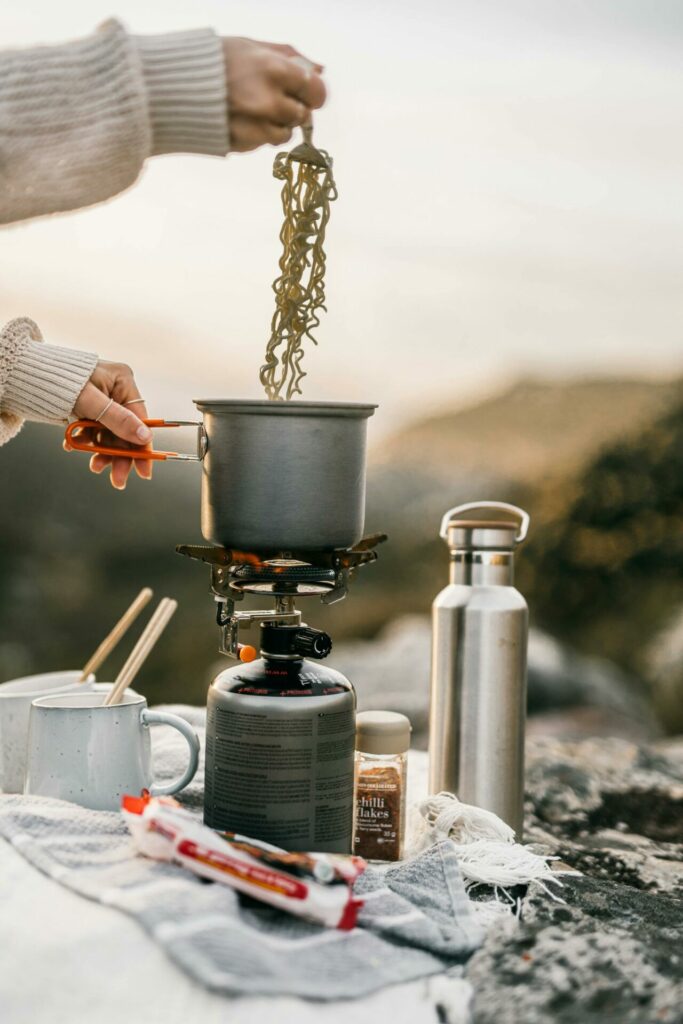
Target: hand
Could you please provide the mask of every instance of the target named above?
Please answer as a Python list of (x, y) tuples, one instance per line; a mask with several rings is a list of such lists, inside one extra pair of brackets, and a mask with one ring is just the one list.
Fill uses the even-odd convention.
[(266, 144), (282, 145), (290, 140), (293, 127), (307, 122), (312, 110), (322, 106), (326, 97), (326, 89), (321, 77), (322, 66), (313, 62), (313, 69), (309, 72), (290, 58), (303, 56), (290, 45), (261, 42), (241, 37), (230, 37), (222, 39), (226, 68), (231, 150), (245, 153)]
[[(90, 378), (79, 396), (73, 410), (78, 419), (98, 419), (105, 429), (93, 431), (95, 442), (106, 443), (108, 432), (136, 447), (151, 447), (152, 432), (141, 420), (147, 418), (147, 410), (144, 402), (137, 402), (130, 407), (124, 404), (141, 397), (131, 369), (127, 365), (100, 360)], [(113, 487), (123, 491), (133, 463), (139, 478), (152, 479), (152, 461), (96, 454), (91, 457), (90, 466), (91, 471), (98, 474), (111, 464), (110, 480)], [(105, 413), (101, 415), (110, 398), (115, 399)], [(65, 448), (70, 451), (69, 446), (65, 443)]]

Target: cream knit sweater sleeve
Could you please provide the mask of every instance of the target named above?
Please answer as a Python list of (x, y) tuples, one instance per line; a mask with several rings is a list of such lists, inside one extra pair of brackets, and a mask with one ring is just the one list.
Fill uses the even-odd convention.
[(97, 362), (97, 355), (66, 348), (44, 344), (38, 326), (28, 318), (19, 318), (8, 323), (0, 334), (0, 446), (10, 439), (17, 433), (25, 419), (58, 423), (67, 420), (82, 389), (92, 373)]
[(130, 36), (117, 21), (108, 21), (90, 37), (61, 45), (20, 50), (0, 50), (0, 224), (95, 204), (120, 192), (135, 181), (147, 157), (160, 153), (187, 152), (226, 155), (228, 148), (227, 102), (223, 53), (220, 39), (208, 29), (153, 36)]
[[(222, 41), (209, 29), (160, 35), (132, 36), (118, 22), (109, 20), (90, 37), (61, 45), (18, 50), (0, 50), (0, 225), (86, 206), (108, 199), (133, 184), (149, 156), (174, 152), (197, 153), (224, 156), (228, 150), (227, 99)], [(25, 418), (55, 422), (67, 419), (98, 358), (93, 354), (45, 345), (37, 326), (26, 317), (10, 322), (0, 333), (0, 445), (16, 433)]]

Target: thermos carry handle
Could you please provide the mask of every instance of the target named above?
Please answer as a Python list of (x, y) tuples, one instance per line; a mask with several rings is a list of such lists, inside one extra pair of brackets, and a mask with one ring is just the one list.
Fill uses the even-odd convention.
[(169, 421), (161, 419), (146, 419), (142, 421), (150, 428), (169, 428), (189, 426), (198, 427), (197, 455), (181, 454), (174, 452), (160, 451), (144, 448), (130, 448), (101, 444), (74, 436), (75, 432), (84, 428), (107, 429), (99, 421), (87, 420), (77, 420), (69, 424), (65, 432), (65, 441), (72, 449), (93, 454), (101, 454), (154, 461), (164, 461), (168, 459), (187, 461), (202, 461), (208, 446), (206, 434), (202, 423), (195, 421)]
[(529, 515), (523, 510), (511, 504), (493, 501), (479, 501), (459, 505), (449, 510), (444, 516), (441, 523), (440, 535), (443, 540), (447, 539), (449, 525), (463, 513), (483, 509), (493, 509), (502, 510), (513, 514), (521, 523), (515, 539), (517, 543), (523, 542), (526, 538), (530, 521)]

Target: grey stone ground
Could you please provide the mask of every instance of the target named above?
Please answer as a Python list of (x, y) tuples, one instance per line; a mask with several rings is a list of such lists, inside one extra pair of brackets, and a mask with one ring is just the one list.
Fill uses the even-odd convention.
[[(522, 922), (515, 927), (493, 927), (486, 942), (464, 970), (475, 991), (472, 1024), (657, 1024), (683, 1021), (683, 740), (665, 742), (634, 681), (608, 662), (580, 656), (544, 633), (530, 632), (526, 832), (525, 841), (534, 842), (583, 874), (564, 878), (563, 903), (556, 903), (537, 887), (519, 891)], [(338, 646), (333, 663), (355, 681), (361, 708), (392, 708), (407, 713), (413, 723), (413, 746), (426, 748), (430, 627), (428, 618), (410, 617), (396, 621), (376, 640)], [(449, 1021), (449, 1009), (442, 1007), (441, 1021)], [(663, 675), (670, 677), (673, 667), (669, 662)]]
[(595, 739), (573, 743), (554, 740), (533, 740), (528, 747), (526, 841), (538, 842), (584, 874), (564, 878), (563, 904), (554, 902), (534, 885), (522, 898), (522, 921), (514, 930), (492, 930), (483, 948), (470, 960), (464, 975), (474, 986), (473, 1024), (544, 1024), (549, 1021), (570, 1024), (642, 1024), (683, 1021), (683, 742), (643, 747), (618, 739)]

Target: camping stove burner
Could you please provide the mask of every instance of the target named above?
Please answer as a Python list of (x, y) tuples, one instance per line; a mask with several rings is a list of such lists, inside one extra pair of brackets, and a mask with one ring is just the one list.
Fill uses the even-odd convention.
[(346, 595), (349, 581), (360, 566), (377, 560), (376, 546), (386, 540), (386, 535), (376, 534), (364, 539), (352, 548), (329, 551), (307, 550), (244, 552), (233, 549), (200, 545), (178, 545), (176, 551), (185, 556), (206, 562), (212, 568), (212, 590), (216, 596), (227, 596), (231, 591), (238, 600), (243, 593), (262, 593), (274, 596), (320, 596), (324, 603), (334, 603)]
[[(221, 547), (198, 545), (178, 545), (176, 551), (180, 554), (209, 564), (211, 568), (211, 587), (217, 607), (217, 622), (221, 630), (221, 651), (232, 657), (239, 657), (242, 646), (238, 641), (238, 631), (266, 621), (282, 625), (293, 625), (301, 622), (301, 614), (294, 607), (294, 598), (318, 596), (324, 604), (333, 604), (346, 596), (349, 582), (359, 567), (377, 560), (376, 546), (386, 540), (386, 535), (376, 534), (363, 539), (354, 548), (329, 551), (312, 550), (244, 552)], [(274, 599), (275, 609), (249, 611), (235, 611), (235, 603), (242, 600), (246, 594), (267, 595)]]
[(325, 569), (296, 560), (274, 559), (255, 565), (247, 563), (234, 566), (231, 573), (230, 588), (247, 593), (258, 593), (285, 596), (309, 596), (326, 594), (334, 589), (337, 578), (337, 574), (333, 568)]

